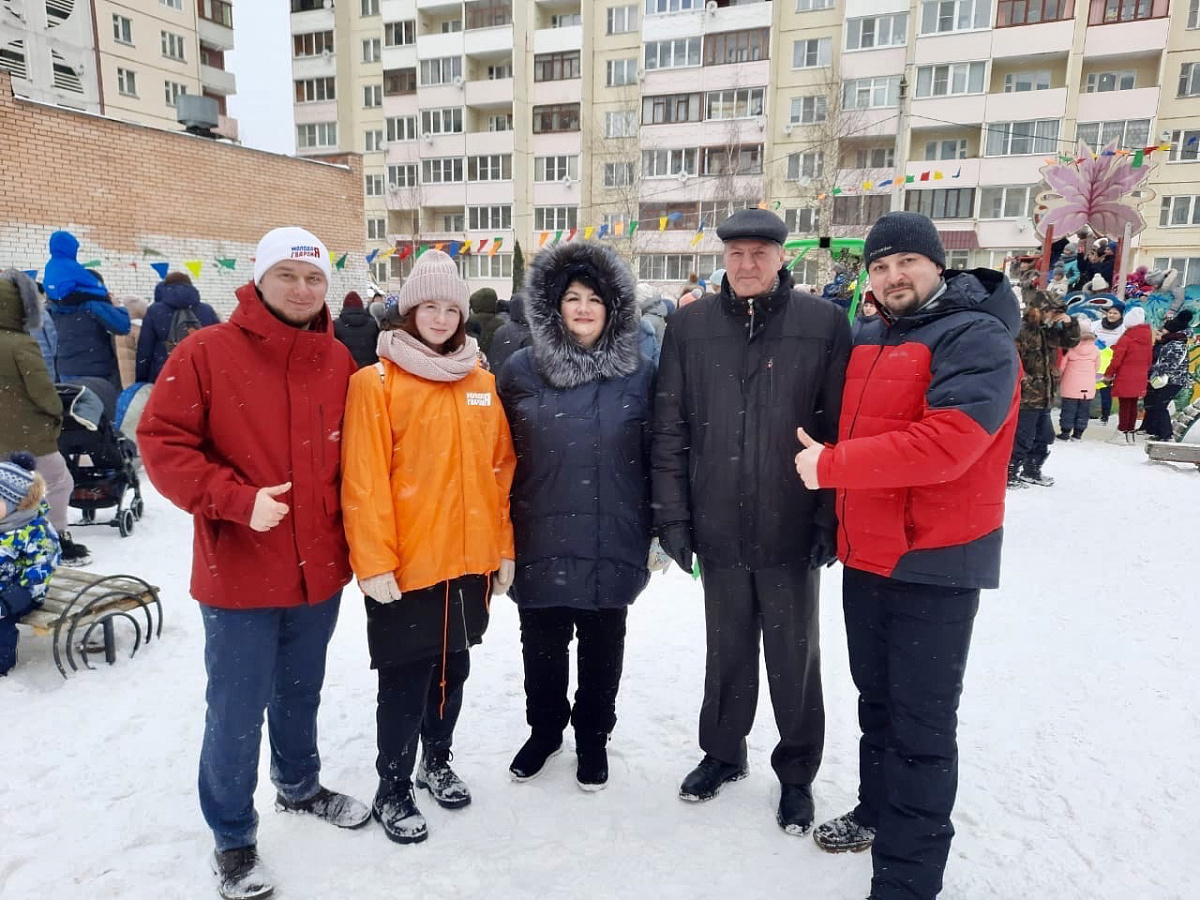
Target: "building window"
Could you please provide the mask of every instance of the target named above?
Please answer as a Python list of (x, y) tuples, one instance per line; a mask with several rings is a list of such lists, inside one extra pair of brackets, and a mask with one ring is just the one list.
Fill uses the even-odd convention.
[(706, 120), (724, 120), (760, 116), (764, 114), (764, 106), (765, 88), (750, 88), (708, 92), (706, 96)]
[(895, 167), (895, 147), (875, 147), (856, 150), (855, 158), (855, 167), (859, 169), (871, 168), (882, 169), (891, 169)]
[(698, 174), (698, 150), (694, 148), (669, 150), (665, 149), (644, 150), (642, 154), (642, 178), (660, 178), (675, 177), (682, 173), (693, 175)]
[(494, 279), (511, 278), (513, 273), (513, 254), (509, 253), (483, 254), (472, 253), (463, 258), (463, 277), (468, 278), (483, 278)]
[(996, 123), (985, 125), (986, 137), (985, 156), (998, 156), (1057, 153), (1060, 120), (1049, 119)]
[(708, 176), (761, 175), (763, 170), (763, 145), (711, 147), (703, 148), (701, 167), (701, 175)]
[(580, 131), (580, 104), (558, 104), (538, 106), (533, 107), (533, 134)]
[[(636, 111), (624, 111), (607, 112), (605, 118), (605, 138), (624, 138), (636, 136), (638, 123)], [(535, 110), (535, 133), (537, 132), (536, 121), (536, 107)], [(576, 128), (568, 130), (579, 130), (576, 122)]]
[(506, 63), (489, 65), (486, 70), (487, 80), (501, 80), (513, 78), (512, 69), (512, 63)]
[(647, 70), (681, 67), (697, 66), (701, 65), (702, 38), (698, 37), (649, 42), (645, 45), (644, 56), (644, 65)]
[(932, 219), (971, 219), (974, 215), (975, 189), (971, 188), (953, 189), (913, 190), (905, 192), (905, 210), (913, 212), (918, 212)]
[(638, 258), (639, 279), (646, 281), (686, 281), (695, 268), (695, 256), (691, 254), (641, 254)]
[(360, 13), (361, 17), (376, 16), (380, 15), (379, 0), (360, 0)]
[(198, 14), (201, 19), (208, 20), (232, 29), (233, 27), (232, 3), (221, 0), (198, 0)]
[(499, 205), (495, 206), (477, 206), (468, 208), (468, 229), (473, 230), (483, 230), (487, 231), (500, 230), (510, 230), (512, 226), (512, 207), (508, 205)]
[(1033, 216), (1033, 200), (1037, 189), (1033, 186), (1024, 186), (1022, 187), (984, 187), (979, 189), (980, 197), (978, 218), (983, 219), (1014, 219)]
[(1178, 97), (1187, 97), (1200, 96), (1200, 63), (1189, 62), (1182, 64), (1178, 92)]
[(927, 141), (924, 150), (924, 161), (964, 159), (968, 157), (968, 142), (966, 138), (954, 139)]
[(112, 18), (113, 26), (114, 40), (119, 43), (128, 44), (133, 44), (132, 31), (132, 23), (130, 19), (126, 17), (114, 14)]
[(380, 38), (370, 38), (362, 40), (362, 63), (378, 63), (381, 59), (382, 55), (381, 53), (382, 43)]
[(890, 208), (891, 198), (886, 193), (854, 196), (838, 196), (833, 198), (832, 223), (835, 225), (865, 227), (872, 225), (879, 218), (888, 212)]
[(513, 118), (512, 113), (502, 113), (488, 116), (486, 123), (486, 130), (489, 132), (504, 132), (513, 130)]
[(327, 55), (332, 55), (334, 51), (333, 31), (322, 31), (293, 35), (293, 54), (295, 58), (307, 58)]
[(364, 176), (364, 195), (370, 197), (379, 197), (384, 195), (384, 176), (380, 173), (368, 174)]
[(183, 7), (182, 4), (184, 0), (160, 0), (160, 4), (174, 10), (181, 11)]
[(371, 217), (366, 220), (367, 239), (371, 240), (386, 240), (386, 218)]
[(659, 228), (660, 219), (667, 218), (665, 230), (695, 231), (696, 204), (692, 202), (667, 202), (665, 203), (647, 203), (639, 205), (638, 214), (638, 220), (643, 222), (652, 223), (655, 230)]
[(462, 75), (462, 58), (456, 56), (425, 60), (420, 61), (420, 84), (427, 85), (452, 84), (456, 79), (461, 81)]
[(645, 11), (647, 15), (665, 14), (703, 9), (705, 5), (705, 0), (646, 0)]
[(796, 12), (801, 12), (831, 9), (835, 6), (835, 0), (797, 0)]
[(458, 134), (463, 132), (463, 107), (453, 107), (444, 109), (425, 110), (421, 112), (421, 129), (423, 134), (433, 135), (444, 134)]
[(1200, 130), (1177, 130), (1171, 132), (1171, 147), (1168, 162), (1191, 162), (1200, 161)]
[(1047, 90), (1051, 88), (1051, 74), (1049, 70), (1040, 70), (1035, 71), (1005, 74), (1003, 90), (1007, 93)]
[(117, 68), (117, 83), (119, 93), (125, 96), (133, 97), (137, 97), (136, 74), (133, 70), (121, 68)]
[(466, 19), (466, 30), (474, 30), (504, 26), (512, 24), (512, 0), (479, 0), (479, 2), (468, 2), (465, 7)]
[(578, 181), (578, 156), (551, 156), (535, 157), (534, 166), (534, 182), (560, 182), (567, 177), (573, 181)]
[(700, 121), (702, 106), (700, 93), (652, 96), (644, 98), (642, 108), (643, 124), (662, 124)]
[(606, 60), (606, 86), (611, 87), (624, 86), (634, 84), (637, 80), (637, 62), (636, 58)]
[(1074, 0), (998, 0), (996, 28), (1036, 24), (1074, 18)]
[(823, 175), (824, 167), (824, 151), (809, 151), (807, 152), (789, 154), (787, 158), (787, 179), (792, 181), (819, 178)]
[(397, 257), (393, 256), (388, 260), (372, 263), (370, 266), (373, 280), (378, 284), (383, 284), (387, 282), (389, 275), (389, 263), (395, 261)]
[(512, 154), (495, 154), (493, 155), (473, 156), (468, 158), (468, 169), (467, 180), (472, 182), (483, 181), (507, 181), (512, 179)]
[(578, 214), (578, 207), (570, 206), (536, 206), (534, 210), (534, 231), (553, 231), (577, 228)]
[(300, 80), (295, 81), (295, 99), (297, 103), (322, 102), (336, 99), (336, 79), (332, 77)]
[(382, 106), (383, 88), (379, 83), (372, 85), (365, 85), (363, 88), (363, 108), (377, 108)]
[(1103, 122), (1079, 123), (1077, 130), (1077, 138), (1096, 148), (1107, 146), (1112, 141), (1117, 141), (1119, 146), (1134, 148), (1146, 147), (1150, 139), (1150, 119), (1140, 119), (1138, 120), (1120, 120)]
[(846, 50), (857, 50), (906, 45), (907, 37), (908, 12), (877, 16), (846, 19)]
[(1088, 19), (1088, 25), (1097, 25), (1127, 22), (1168, 16), (1169, 0), (1091, 0)]
[(183, 36), (164, 30), (161, 33), (161, 50), (164, 57), (178, 61), (185, 61), (184, 42)]
[(704, 66), (710, 66), (738, 63), (769, 59), (770, 28), (763, 28), (743, 31), (727, 32), (719, 32), (708, 36), (704, 43)]
[(447, 232), (461, 232), (465, 230), (465, 217), (464, 213), (454, 212), (456, 213), (445, 213), (442, 215), (441, 230)]
[(383, 88), (384, 96), (410, 95), (415, 93), (417, 88), (417, 70), (413, 68), (385, 70), (383, 74)]
[(986, 62), (973, 62), (918, 67), (915, 98), (939, 97), (962, 94), (984, 93), (985, 86)]
[[(1190, 0), (1189, 9), (1186, 28), (1190, 30), (1200, 28), (1200, 0)], [(1190, 282), (1185, 281), (1184, 284), (1189, 284), (1198, 283), (1194, 281)]]
[(562, 28), (580, 26), (582, 25), (582, 15), (577, 13), (570, 13), (566, 14), (554, 14), (550, 16), (550, 28)]
[(337, 122), (326, 122), (324, 123), (311, 123), (297, 125), (297, 147), (301, 150), (321, 148), (331, 148), (337, 146)]
[(378, 152), (384, 150), (384, 131), (381, 129), (373, 129), (364, 131), (364, 152)]
[(1088, 93), (1131, 90), (1136, 88), (1136, 70), (1126, 70), (1124, 71), (1102, 72), (1089, 73), (1086, 77), (1084, 90)]
[(882, 76), (878, 77), (850, 80), (843, 83), (842, 109), (849, 110), (893, 107), (899, 104), (900, 76)]
[(417, 127), (417, 121), (415, 116), (407, 116), (405, 117), (388, 117), (385, 122), (387, 138), (387, 142), (403, 142), (416, 140), (418, 134)]
[(461, 19), (452, 19), (450, 20), (445, 20), (441, 22), (441, 34), (460, 33), (463, 29), (463, 24)]
[(819, 231), (820, 212), (819, 208), (813, 207), (811, 208), (795, 208), (785, 210), (784, 220), (790, 233), (813, 233)]
[(817, 38), (795, 41), (793, 45), (793, 69), (830, 66), (831, 62), (831, 38)]
[(1159, 227), (1171, 227), (1200, 225), (1200, 196), (1192, 195), (1162, 196)]
[(1200, 284), (1200, 257), (1178, 257), (1176, 258), (1155, 258), (1153, 267), (1159, 269), (1175, 268), (1180, 276), (1179, 284), (1190, 285)]
[(387, 169), (388, 185), (391, 189), (415, 188), (418, 184), (418, 170), (416, 164), (400, 164), (398, 165), (389, 165)]
[(579, 79), (581, 75), (580, 52), (576, 51), (559, 53), (541, 54), (534, 57), (534, 82), (546, 82)]
[(178, 96), (188, 93), (186, 85), (170, 81), (164, 81), (164, 98), (167, 106), (171, 107), (175, 107)]
[(606, 34), (611, 35), (629, 33), (636, 31), (638, 27), (638, 9), (637, 4), (607, 8), (607, 25)]
[(635, 165), (630, 162), (618, 162), (614, 163), (605, 163), (603, 170), (603, 186), (607, 188), (624, 187), (631, 185), (635, 182)]
[(426, 159), (422, 161), (422, 184), (451, 183), (461, 183), (464, 179), (463, 159), (459, 157)]
[(384, 45), (388, 47), (407, 46), (415, 43), (415, 20), (401, 21), (386, 23), (384, 27)]
[(791, 98), (789, 121), (794, 124), (817, 124), (827, 121), (827, 98), (820, 95), (809, 95), (811, 96), (795, 97)]
[(931, 34), (967, 30), (988, 28), (990, 23), (991, 0), (921, 0), (921, 34)]

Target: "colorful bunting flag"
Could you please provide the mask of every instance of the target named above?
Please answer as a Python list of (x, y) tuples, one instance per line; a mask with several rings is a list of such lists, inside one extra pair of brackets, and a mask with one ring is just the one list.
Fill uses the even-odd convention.
[(620, 236), (624, 234), (625, 229), (625, 225), (624, 221), (619, 221), (614, 224), (613, 229), (613, 234), (616, 236)]
[(482, 254), (486, 249), (490, 239), (480, 239), (476, 248), (476, 252)]
[(348, 253), (343, 253), (336, 261), (334, 265), (335, 269), (340, 270), (338, 271), (344, 270), (348, 257)]
[(202, 260), (185, 260), (183, 264), (194, 279), (199, 279), (202, 267)]
[(88, 269), (101, 267), (103, 261), (99, 259), (94, 259), (86, 262), (82, 264), (84, 268), (88, 268)]
[(467, 240), (462, 243), (460, 250), (460, 255), (465, 255), (469, 254), (473, 245), (473, 240)]
[(151, 268), (160, 276), (160, 279), (165, 279), (169, 269), (169, 262), (156, 262), (151, 264)]
[(577, 233), (577, 228), (570, 228), (566, 237), (566, 242), (569, 242), (573, 240)]
[(368, 265), (372, 265), (379, 253), (378, 249), (371, 251), (366, 257), (365, 261)]
[(421, 244), (417, 249), (415, 253), (414, 259), (419, 259), (430, 247), (426, 244)]
[(602, 224), (599, 229), (598, 238), (602, 239), (606, 236), (609, 231), (609, 224)]
[(689, 245), (694, 248), (696, 246), (700, 243), (704, 236), (704, 232), (702, 226), (696, 233), (693, 237)]
[(407, 244), (400, 250), (398, 257), (401, 262), (413, 253), (413, 248), (412, 244)]
[(585, 226), (584, 233), (584, 240), (590, 240), (595, 230), (594, 226)]
[(665, 231), (667, 226), (668, 220), (666, 216), (659, 216), (659, 232)]
[(488, 256), (495, 256), (503, 243), (503, 237), (494, 237), (493, 240), (491, 249)]
[(632, 238), (634, 234), (637, 230), (639, 226), (639, 222), (635, 220), (630, 223), (628, 230), (628, 235)]
[(152, 248), (146, 247), (142, 248), (143, 257), (151, 257), (164, 258), (166, 255)]
[(1144, 163), (1144, 156), (1145, 154), (1143, 149), (1138, 149), (1134, 152), (1131, 167), (1134, 168), (1141, 168)]
[(538, 246), (543, 247), (546, 243), (549, 236), (549, 232), (544, 231), (540, 234)]

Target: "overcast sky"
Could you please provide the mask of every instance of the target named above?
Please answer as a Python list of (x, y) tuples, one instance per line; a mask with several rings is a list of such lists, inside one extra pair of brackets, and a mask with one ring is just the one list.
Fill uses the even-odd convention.
[(237, 76), (237, 94), (229, 99), (229, 114), (238, 120), (240, 138), (247, 147), (290, 155), (295, 153), (295, 135), (291, 86), (291, 69), (289, 9), (287, 0), (243, 0), (234, 4), (235, 49), (227, 55), (226, 67)]

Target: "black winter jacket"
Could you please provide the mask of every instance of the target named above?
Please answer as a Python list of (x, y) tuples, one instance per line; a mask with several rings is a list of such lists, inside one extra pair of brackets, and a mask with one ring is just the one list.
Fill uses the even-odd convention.
[(732, 295), (727, 278), (720, 293), (706, 296), (669, 317), (657, 380), (652, 449), (654, 522), (659, 528), (678, 523), (690, 523), (694, 548), (704, 563), (720, 567), (744, 566), (754, 570), (808, 562), (814, 521), (831, 528), (835, 523), (832, 491), (809, 492), (796, 473), (794, 458), (801, 448), (796, 433), (800, 426), (819, 441), (836, 440), (845, 370), (852, 340), (845, 312), (831, 302), (791, 288), (790, 273), (785, 269), (774, 292), (751, 303)]
[(136, 357), (136, 381), (155, 383), (169, 355), (167, 340), (170, 335), (172, 319), (179, 309), (191, 308), (203, 327), (219, 324), (220, 318), (211, 306), (202, 302), (198, 291), (193, 285), (184, 283), (171, 284), (161, 283), (156, 287), (154, 301), (146, 311), (139, 336)]
[(525, 303), (523, 291), (513, 295), (510, 305), (509, 318), (494, 334), (487, 355), (491, 370), (498, 377), (506, 362), (519, 350), (530, 345), (530, 330), (524, 311)]
[(338, 317), (334, 321), (334, 329), (335, 337), (350, 350), (356, 364), (360, 368), (374, 364), (378, 361), (377, 348), (379, 328), (373, 316), (364, 309), (342, 309)]

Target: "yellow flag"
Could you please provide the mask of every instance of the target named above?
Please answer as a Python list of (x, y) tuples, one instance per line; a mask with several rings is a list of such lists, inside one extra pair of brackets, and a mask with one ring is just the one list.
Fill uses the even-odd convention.
[(584, 240), (590, 240), (593, 234), (594, 230), (594, 226), (585, 226), (584, 233)]
[(202, 260), (186, 260), (183, 264), (192, 276), (194, 279), (199, 279), (202, 267)]

